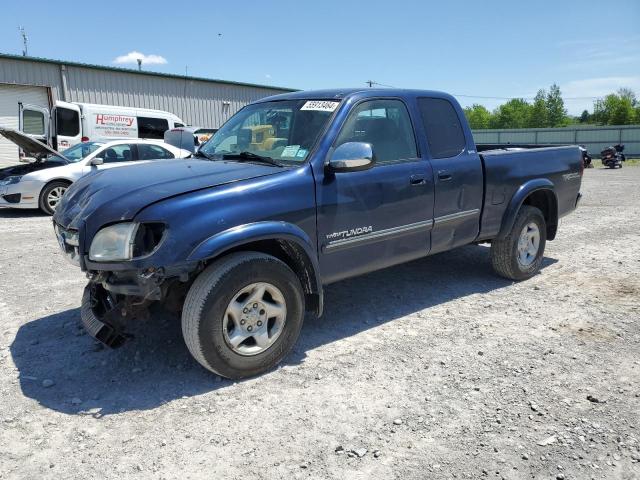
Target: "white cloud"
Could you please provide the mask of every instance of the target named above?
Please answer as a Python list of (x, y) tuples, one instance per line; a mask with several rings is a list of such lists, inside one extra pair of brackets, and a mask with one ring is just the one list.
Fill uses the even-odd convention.
[(640, 76), (619, 76), (615, 77), (605, 77), (576, 80), (560, 85), (561, 92), (565, 100), (565, 104), (570, 114), (577, 114), (586, 109), (592, 112), (594, 99), (589, 97), (603, 97), (611, 93), (615, 93), (619, 88), (627, 87), (640, 94)]
[(148, 55), (135, 51), (131, 51), (125, 55), (119, 56), (112, 63), (119, 64), (137, 64), (138, 59), (142, 59), (142, 65), (151, 65), (168, 64), (167, 60), (163, 57), (159, 55), (153, 55), (155, 54)]

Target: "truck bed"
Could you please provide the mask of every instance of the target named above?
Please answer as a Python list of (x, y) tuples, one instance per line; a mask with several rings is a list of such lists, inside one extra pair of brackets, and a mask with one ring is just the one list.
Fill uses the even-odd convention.
[(505, 209), (509, 208), (509, 202), (520, 189), (529, 182), (542, 182), (546, 180), (554, 184), (557, 200), (558, 218), (568, 214), (576, 207), (583, 167), (581, 150), (576, 146), (565, 146), (527, 149), (499, 149), (482, 151), (480, 155), (485, 173), (485, 195), (479, 240), (494, 238), (499, 233)]

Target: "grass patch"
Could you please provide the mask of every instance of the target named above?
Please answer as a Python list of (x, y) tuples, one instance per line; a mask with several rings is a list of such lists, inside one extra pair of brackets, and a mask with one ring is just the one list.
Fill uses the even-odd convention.
[[(635, 158), (631, 159), (627, 158), (625, 162), (623, 162), (623, 167), (630, 166), (640, 166), (640, 158)], [(591, 164), (595, 167), (593, 168), (598, 168), (602, 167), (602, 163), (600, 159), (593, 159)]]

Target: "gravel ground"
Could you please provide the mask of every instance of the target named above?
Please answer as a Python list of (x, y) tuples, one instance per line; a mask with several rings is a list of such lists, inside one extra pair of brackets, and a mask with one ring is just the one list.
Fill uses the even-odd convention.
[(135, 330), (136, 338), (117, 351), (102, 349), (80, 329), (78, 307), (85, 278), (63, 260), (53, 235), (49, 218), (33, 213), (0, 210), (0, 478), (325, 478), (348, 479), (391, 478), (538, 478), (543, 479), (640, 478), (640, 181), (640, 167), (617, 170), (586, 170), (583, 186), (584, 199), (578, 211), (562, 220), (557, 240), (548, 244), (543, 271), (531, 280), (516, 285), (492, 275), (487, 247), (470, 246), (330, 286), (326, 293), (326, 316), (306, 322), (297, 347), (279, 370), (237, 384), (209, 374), (191, 359), (182, 340), (177, 319), (160, 312)]

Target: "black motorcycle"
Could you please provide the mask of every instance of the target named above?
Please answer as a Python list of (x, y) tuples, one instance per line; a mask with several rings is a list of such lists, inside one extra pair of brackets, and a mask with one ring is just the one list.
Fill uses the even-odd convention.
[(622, 153), (624, 149), (624, 144), (618, 144), (613, 146), (608, 147), (601, 151), (601, 159), (603, 166), (613, 169), (617, 167), (622, 168), (622, 162), (626, 161), (626, 156)]
[(592, 158), (585, 147), (579, 144), (579, 148), (582, 154), (582, 156), (584, 168), (593, 168), (592, 162)]

